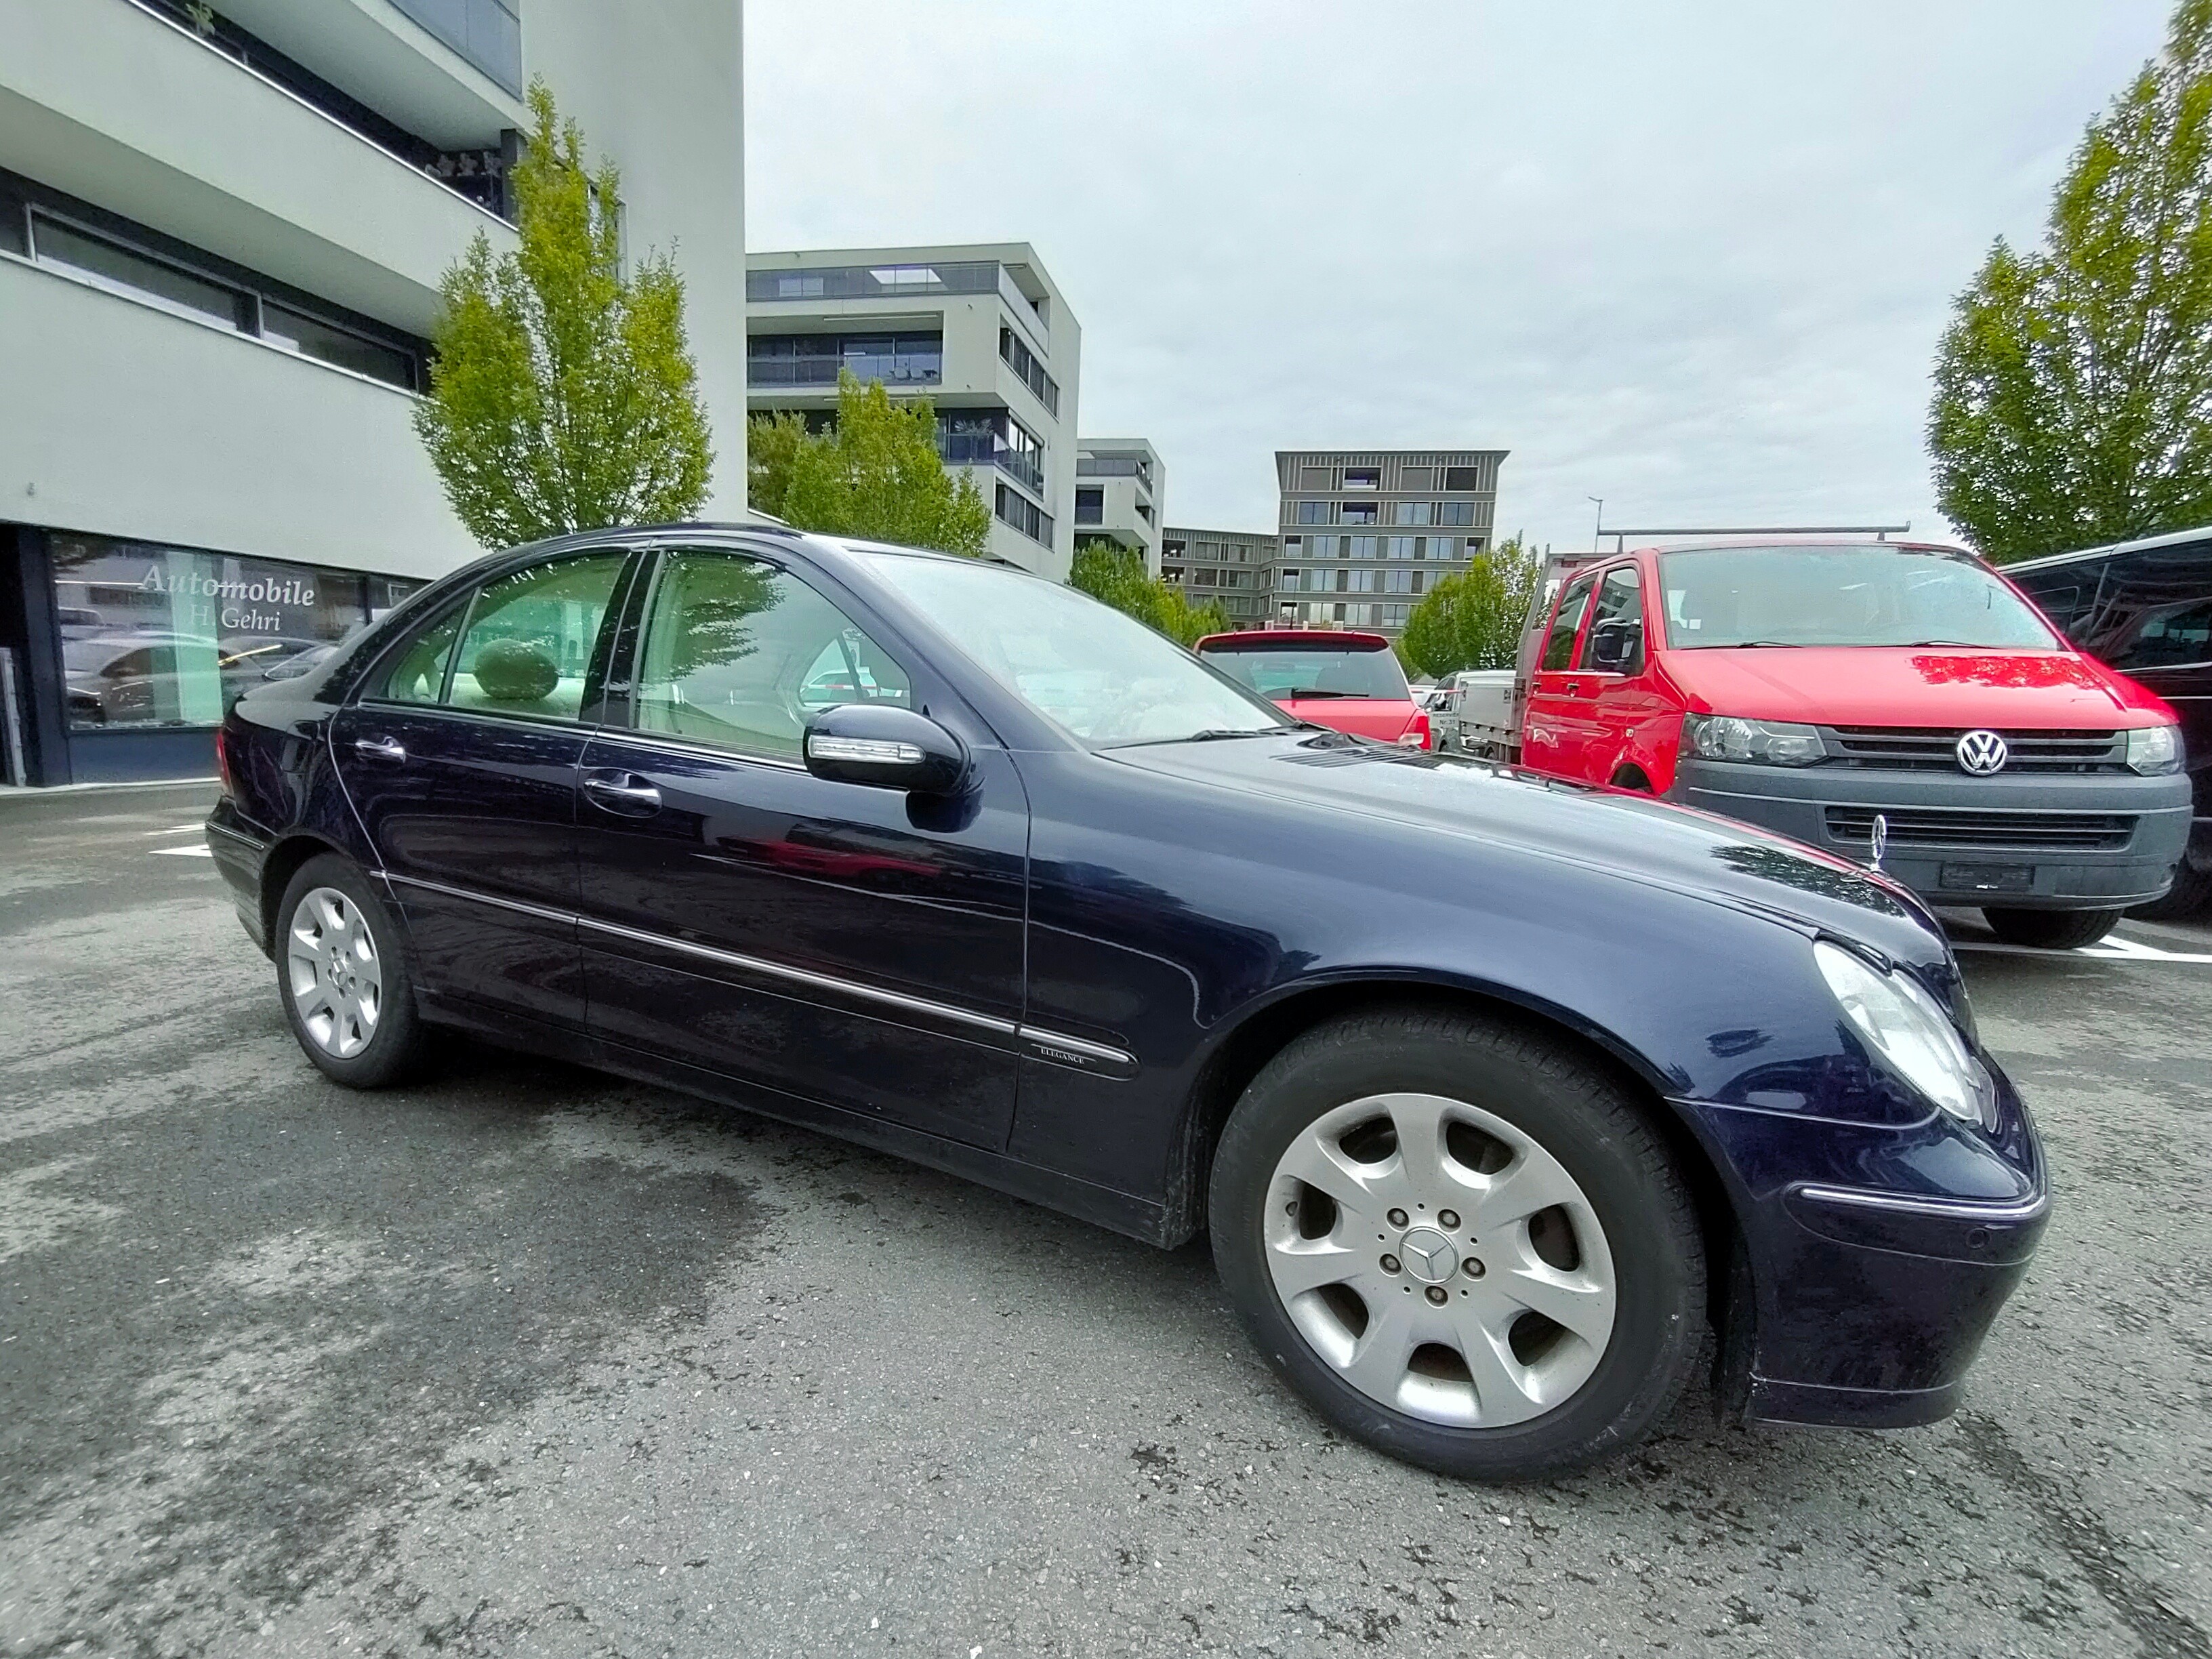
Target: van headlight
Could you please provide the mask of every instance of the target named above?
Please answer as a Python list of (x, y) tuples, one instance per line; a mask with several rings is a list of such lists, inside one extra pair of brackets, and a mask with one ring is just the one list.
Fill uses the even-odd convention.
[(1704, 759), (1796, 766), (1811, 765), (1827, 757), (1820, 732), (1813, 726), (1713, 714), (1688, 714), (1683, 717), (1682, 740), (1697, 757)]
[(1900, 969), (1881, 974), (1855, 954), (1824, 939), (1814, 944), (1814, 958), (1826, 981), (1855, 1028), (1903, 1079), (1948, 1115), (1962, 1121), (1995, 1127), (1995, 1084), (1942, 1007), (1912, 975)]
[(2125, 763), (2136, 773), (2149, 775), (2171, 773), (2180, 769), (2181, 750), (2178, 726), (2169, 724), (2130, 729), (2126, 733)]

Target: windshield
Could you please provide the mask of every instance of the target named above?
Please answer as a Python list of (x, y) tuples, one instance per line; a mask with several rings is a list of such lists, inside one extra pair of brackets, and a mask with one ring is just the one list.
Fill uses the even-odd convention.
[(1956, 645), (1984, 648), (2051, 648), (2058, 641), (2030, 606), (1978, 562), (1962, 553), (1884, 545), (1827, 548), (1787, 545), (1674, 551), (1659, 556), (1668, 643), (1674, 648), (1711, 648), (1759, 645), (1871, 647)]
[(1247, 646), (1224, 641), (1206, 648), (1205, 659), (1270, 699), (1314, 698), (1352, 698), (1408, 701), (1411, 694), (1395, 653), (1387, 648), (1289, 645)]
[(1290, 724), (1271, 706), (1251, 696), (1159, 634), (1074, 589), (1006, 568), (961, 560), (890, 555), (874, 558), (872, 568), (956, 641), (980, 667), (1075, 738), (1098, 746), (1180, 741), (1203, 734), (1273, 731)]

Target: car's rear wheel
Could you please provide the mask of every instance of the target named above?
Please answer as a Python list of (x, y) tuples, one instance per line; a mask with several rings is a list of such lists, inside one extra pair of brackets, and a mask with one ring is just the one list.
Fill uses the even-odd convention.
[(1348, 1017), (1308, 1032), (1264, 1067), (1233, 1110), (1217, 1152), (1208, 1198), (1215, 1261), (1250, 1333), (1273, 1364), (1329, 1422), (1367, 1443), (1442, 1473), (1495, 1480), (1534, 1477), (1577, 1467), (1634, 1443), (1675, 1402), (1701, 1349), (1705, 1274), (1700, 1235), (1688, 1191), (1664, 1144), (1626, 1087), (1569, 1042), (1512, 1020), (1407, 1007)]
[(320, 854), (307, 860), (293, 877), (279, 905), (281, 925), (275, 953), (279, 990), (289, 1022), (306, 1055), (331, 1079), (354, 1087), (375, 1088), (400, 1081), (416, 1069), (425, 1056), (428, 1038), (415, 1007), (411, 965), (399, 927), (374, 895), (359, 868), (337, 854)]
[(1984, 915), (1992, 930), (2004, 941), (2025, 946), (2051, 949), (2076, 948), (2095, 943), (2106, 936), (2121, 919), (2124, 912), (2118, 908), (2076, 911), (1984, 907)]

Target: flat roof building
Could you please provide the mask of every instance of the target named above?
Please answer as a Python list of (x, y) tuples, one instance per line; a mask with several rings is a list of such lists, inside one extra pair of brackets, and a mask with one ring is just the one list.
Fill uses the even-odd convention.
[(744, 515), (745, 391), (741, 0), (664, 0), (648, 26), (595, 0), (6, 0), (0, 15), (0, 709), (9, 779), (38, 782), (213, 774), (213, 729), (229, 702), (270, 664), (339, 637), (410, 587), (477, 555), (413, 429), (445, 273), (480, 235), (500, 254), (518, 246), (508, 183), (532, 80), (542, 75), (597, 158), (620, 166), (625, 246), (672, 253), (687, 284), (687, 325), (717, 455), (704, 515)]
[(881, 381), (894, 398), (928, 397), (936, 410), (939, 449), (948, 465), (970, 475), (994, 514), (988, 551), (1055, 580), (1066, 579), (1073, 550), (1080, 328), (1050, 276), (1026, 243), (757, 252), (747, 259), (748, 398), (754, 413), (793, 410), (819, 421), (835, 410), (839, 369), (849, 368), (860, 381)]
[(1276, 452), (1279, 494), (1279, 543), (1267, 580), (1274, 624), (1338, 625), (1398, 634), (1413, 606), (1442, 575), (1461, 571), (1491, 543), (1501, 450)]
[(1179, 587), (1194, 606), (1218, 601), (1236, 629), (1260, 627), (1267, 622), (1267, 586), (1270, 569), (1277, 555), (1278, 538), (1266, 533), (1168, 526), (1163, 531), (1160, 576), (1164, 581)]
[(1078, 441), (1074, 503), (1075, 539), (1079, 548), (1092, 541), (1108, 542), (1140, 555), (1149, 574), (1159, 575), (1164, 466), (1153, 447), (1144, 439), (1084, 439)]

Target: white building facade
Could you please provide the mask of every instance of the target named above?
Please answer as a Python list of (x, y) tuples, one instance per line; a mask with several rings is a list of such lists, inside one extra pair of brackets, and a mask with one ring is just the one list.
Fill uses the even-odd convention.
[(659, 0), (651, 8), (611, 8), (591, 0), (0, 0), (0, 357), (10, 395), (0, 398), (0, 624), (10, 773), (35, 782), (207, 775), (221, 708), (271, 661), (339, 635), (410, 587), (476, 556), (412, 430), (445, 271), (481, 234), (498, 253), (516, 245), (507, 185), (531, 79), (543, 76), (597, 157), (622, 168), (624, 246), (673, 250), (688, 289), (687, 321), (717, 453), (708, 515), (735, 519), (745, 506), (741, 0)]
[(986, 552), (1055, 580), (1066, 580), (1073, 556), (1081, 332), (1079, 324), (1032, 247), (1012, 244), (756, 252), (749, 258), (749, 398), (754, 413), (795, 411), (818, 423), (835, 412), (839, 369), (849, 369), (861, 382), (880, 381), (895, 398), (930, 398), (937, 416), (939, 449), (949, 467), (969, 475), (994, 514)]
[(1074, 490), (1075, 541), (1079, 548), (1092, 542), (1106, 542), (1140, 555), (1148, 574), (1157, 578), (1161, 574), (1161, 544), (1165, 484), (1164, 465), (1152, 445), (1144, 439), (1084, 439), (1079, 441)]

